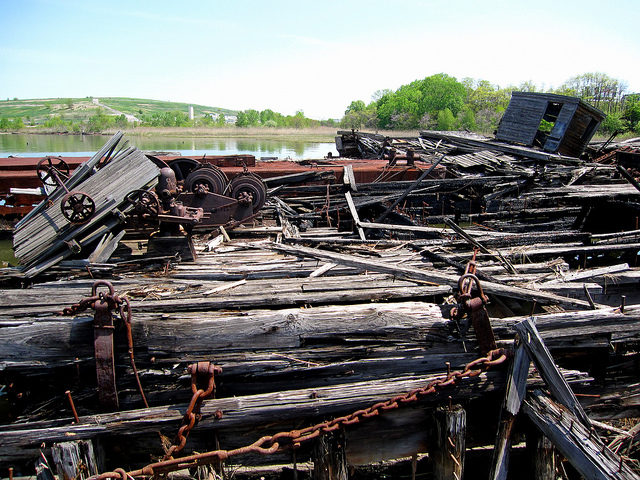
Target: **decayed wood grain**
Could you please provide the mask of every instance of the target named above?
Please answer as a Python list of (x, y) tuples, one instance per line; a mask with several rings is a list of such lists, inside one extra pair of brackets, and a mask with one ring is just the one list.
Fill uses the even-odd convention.
[(589, 479), (640, 479), (619, 456), (606, 447), (598, 437), (590, 432), (572, 412), (557, 404), (540, 392), (534, 392), (525, 402), (523, 410), (534, 423), (553, 443), (558, 449), (572, 464), (580, 474)]

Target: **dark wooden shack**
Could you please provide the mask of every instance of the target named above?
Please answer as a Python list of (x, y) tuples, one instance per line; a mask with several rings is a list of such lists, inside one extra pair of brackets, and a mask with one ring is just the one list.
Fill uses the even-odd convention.
[(605, 118), (605, 114), (581, 100), (574, 97), (543, 93), (521, 92), (513, 92), (509, 105), (498, 127), (496, 135), (497, 140), (539, 147), (548, 152), (578, 157), (590, 140), (601, 121)]

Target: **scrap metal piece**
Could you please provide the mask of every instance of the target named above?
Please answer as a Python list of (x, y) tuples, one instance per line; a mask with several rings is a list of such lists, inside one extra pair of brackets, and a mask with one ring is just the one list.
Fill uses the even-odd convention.
[[(474, 330), (480, 351), (483, 354), (496, 349), (495, 337), (486, 308), (489, 299), (484, 293), (480, 281), (476, 275), (476, 261), (477, 249), (476, 249), (471, 260), (467, 265), (465, 272), (460, 278), (458, 282), (457, 306), (453, 307), (450, 313), (451, 317), (460, 327), (461, 334), (464, 335), (469, 327), (469, 320), (470, 320)], [(474, 283), (478, 291), (478, 296), (472, 297), (471, 293)]]
[[(99, 402), (105, 407), (117, 409), (119, 404), (116, 385), (113, 334), (115, 329), (113, 320), (112, 311), (115, 307), (114, 296), (114, 287), (110, 282), (102, 280), (94, 283), (92, 290), (92, 297), (99, 296), (92, 304), (94, 311), (94, 342)], [(108, 287), (108, 295), (97, 292), (98, 287)]]
[(66, 194), (63, 198), (61, 204), (61, 209), (62, 213), (71, 223), (78, 224), (86, 223), (91, 218), (95, 212), (95, 203), (89, 195), (80, 191), (74, 191)]

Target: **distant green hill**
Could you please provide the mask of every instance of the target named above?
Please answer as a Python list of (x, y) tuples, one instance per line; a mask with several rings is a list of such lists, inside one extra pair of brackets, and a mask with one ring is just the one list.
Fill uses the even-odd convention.
[(236, 115), (236, 111), (221, 108), (185, 103), (121, 97), (85, 97), (87, 98), (24, 99), (4, 100), (0, 101), (0, 118), (12, 119), (21, 118), (25, 125), (42, 125), (48, 120), (56, 116), (62, 116), (66, 121), (83, 122), (100, 110), (107, 114), (114, 114), (109, 108), (119, 112), (137, 117), (159, 113), (177, 111), (188, 113), (189, 106), (193, 106), (195, 118), (210, 114)]

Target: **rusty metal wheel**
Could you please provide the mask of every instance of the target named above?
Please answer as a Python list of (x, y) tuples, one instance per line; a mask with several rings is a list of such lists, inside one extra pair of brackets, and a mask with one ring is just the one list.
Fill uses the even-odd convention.
[(147, 215), (147, 216), (156, 217), (161, 211), (160, 202), (156, 194), (150, 191), (139, 189), (131, 192), (125, 197), (127, 201), (133, 205), (134, 213), (140, 217)]
[(177, 182), (184, 181), (192, 171), (198, 168), (202, 164), (194, 159), (181, 157), (167, 162), (167, 164), (175, 173)]
[(210, 164), (203, 164), (189, 174), (185, 180), (185, 190), (189, 192), (207, 191), (211, 193), (222, 195), (224, 194), (228, 187), (229, 183), (228, 179), (222, 170)]
[(231, 197), (236, 199), (240, 202), (246, 202), (250, 200), (254, 211), (257, 212), (264, 204), (266, 202), (267, 192), (266, 186), (260, 177), (252, 173), (246, 173), (233, 178), (230, 185), (231, 189)]
[(58, 157), (47, 156), (40, 160), (37, 165), (37, 175), (45, 186), (56, 187), (62, 186), (62, 185), (69, 177), (70, 170), (68, 165), (62, 158)]
[(83, 192), (77, 191), (73, 191), (66, 194), (63, 198), (61, 204), (61, 209), (63, 216), (72, 223), (77, 224), (81, 224), (87, 222), (92, 217), (95, 212), (95, 203), (89, 195)]

